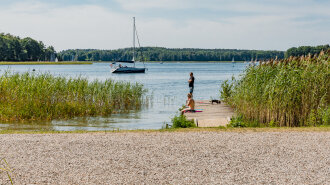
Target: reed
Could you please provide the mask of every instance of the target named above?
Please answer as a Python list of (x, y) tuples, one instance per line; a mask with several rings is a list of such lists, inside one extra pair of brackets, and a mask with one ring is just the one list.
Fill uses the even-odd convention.
[(119, 82), (108, 79), (102, 82), (97, 80), (90, 82), (85, 78), (81, 77), (73, 78), (67, 78), (62, 76), (56, 77), (48, 73), (38, 73), (36, 74), (27, 72), (22, 74), (9, 72), (8, 71), (0, 76), (0, 121), (14, 121), (52, 120), (57, 119), (67, 119), (76, 117), (97, 116), (108, 116), (114, 113), (126, 113), (132, 110), (140, 109), (143, 102), (143, 96), (146, 91), (140, 83)]
[[(263, 61), (257, 66), (252, 66), (246, 69), (241, 79), (232, 82), (233, 85), (229, 96), (225, 97), (226, 101), (236, 109), (238, 113), (242, 115), (244, 120), (248, 122), (257, 122), (266, 126), (307, 126), (330, 125), (330, 109), (329, 105), (330, 97), (329, 93), (330, 85), (330, 73), (329, 71), (330, 49), (326, 53), (322, 52), (318, 55), (311, 56), (311, 55), (299, 57), (292, 57), (282, 60), (277, 60)], [(222, 85), (228, 87), (228, 83)]]
[(5, 159), (6, 158), (2, 158), (1, 160), (0, 158), (0, 173), (6, 173), (7, 176), (11, 184), (13, 184), (13, 182), (11, 176), (12, 171), (11, 170), (9, 165)]

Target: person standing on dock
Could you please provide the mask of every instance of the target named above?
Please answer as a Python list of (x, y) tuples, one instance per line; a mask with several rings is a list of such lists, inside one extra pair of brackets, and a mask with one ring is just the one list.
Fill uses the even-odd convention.
[(194, 86), (194, 81), (195, 79), (193, 75), (193, 72), (190, 72), (190, 77), (188, 81), (189, 85), (190, 93), (193, 94)]

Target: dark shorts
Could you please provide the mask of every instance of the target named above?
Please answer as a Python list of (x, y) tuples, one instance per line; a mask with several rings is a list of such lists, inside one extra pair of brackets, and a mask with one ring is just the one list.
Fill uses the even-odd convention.
[(194, 87), (189, 87), (191, 95), (193, 93)]

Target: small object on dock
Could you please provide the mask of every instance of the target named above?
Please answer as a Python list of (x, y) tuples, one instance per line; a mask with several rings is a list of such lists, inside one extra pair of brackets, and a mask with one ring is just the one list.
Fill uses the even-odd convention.
[(211, 100), (209, 101), (213, 104), (214, 103), (221, 104), (221, 100), (219, 100), (213, 99), (215, 100)]

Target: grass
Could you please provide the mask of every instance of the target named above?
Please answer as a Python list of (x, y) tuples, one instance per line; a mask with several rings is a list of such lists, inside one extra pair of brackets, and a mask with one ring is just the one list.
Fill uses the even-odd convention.
[(110, 133), (150, 133), (173, 132), (330, 132), (330, 126), (320, 126), (318, 127), (264, 127), (258, 128), (246, 127), (242, 128), (226, 127), (215, 127), (203, 128), (199, 127), (183, 128), (176, 128), (149, 130), (118, 130), (96, 131), (87, 131), (83, 130), (67, 131), (35, 131), (13, 130), (0, 130), (0, 134), (100, 134), (105, 133), (103, 134)]
[(0, 65), (84, 65), (93, 64), (93, 62), (40, 62), (34, 61), (36, 62), (31, 62), (27, 61), (29, 62), (0, 62)]
[(19, 121), (19, 122), (39, 120), (49, 121), (56, 119), (68, 119), (76, 117), (103, 116), (107, 117), (114, 113), (126, 113), (132, 110), (139, 110), (143, 103), (143, 96), (146, 91), (141, 84), (137, 83), (133, 84), (126, 82), (119, 82), (108, 79), (102, 82), (97, 80), (90, 82), (85, 78), (80, 77), (74, 78), (56, 77), (48, 73), (12, 73), (7, 71), (0, 76), (0, 121), (5, 122)]
[(186, 116), (182, 115), (177, 116), (177, 115), (173, 117), (171, 121), (172, 121), (172, 127), (175, 128), (185, 128), (196, 127), (196, 126), (193, 121), (189, 120), (186, 119)]
[(237, 110), (238, 114), (242, 116), (236, 124), (236, 126), (243, 126), (238, 124), (249, 123), (244, 126), (277, 126), (280, 127), (285, 126), (292, 127), (307, 126), (330, 125), (330, 109), (329, 105), (330, 97), (329, 91), (330, 87), (330, 73), (329, 69), (330, 59), (330, 50), (325, 53), (323, 52), (319, 55), (311, 56), (293, 57), (283, 60), (273, 60), (261, 63), (261, 65), (249, 67), (242, 76), (240, 80), (233, 81), (229, 86), (227, 80), (222, 86), (222, 91), (223, 99)]
[(11, 184), (13, 184), (13, 183), (10, 173), (12, 173), (11, 169), (10, 169), (9, 165), (5, 159), (3, 158), (1, 159), (0, 160), (0, 173), (2, 172), (7, 174), (9, 181), (10, 179)]
[[(161, 63), (159, 62), (168, 63), (178, 63), (176, 62), (183, 63), (232, 63), (232, 61), (147, 61), (144, 63)], [(246, 61), (235, 61), (235, 62), (239, 63), (243, 63)]]

